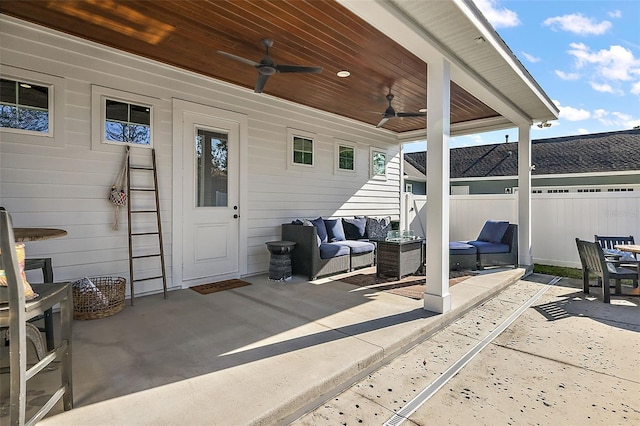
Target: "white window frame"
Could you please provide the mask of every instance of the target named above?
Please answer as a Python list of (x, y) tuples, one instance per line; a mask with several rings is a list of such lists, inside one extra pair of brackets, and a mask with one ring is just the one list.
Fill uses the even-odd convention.
[(412, 183), (405, 183), (405, 193), (412, 193), (413, 187)]
[[(310, 169), (315, 167), (316, 159), (316, 152), (317, 138), (316, 134), (309, 132), (301, 130), (291, 128), (287, 128), (287, 153), (288, 159), (287, 164), (289, 168)], [(297, 137), (308, 139), (312, 141), (312, 163), (308, 164), (294, 163), (294, 138)]]
[(65, 141), (65, 129), (64, 125), (65, 111), (65, 98), (66, 82), (63, 78), (25, 69), (18, 68), (8, 65), (2, 64), (0, 75), (5, 79), (23, 82), (41, 86), (45, 86), (49, 88), (48, 101), (49, 125), (48, 132), (40, 132), (27, 130), (1, 127), (0, 132), (3, 141), (14, 143), (22, 143), (47, 146), (64, 147)]
[[(386, 150), (379, 148), (374, 147), (370, 147), (370, 153), (369, 157), (370, 167), (369, 166), (370, 172), (370, 177), (373, 179), (377, 179), (386, 180), (387, 176), (387, 167), (388, 163), (387, 158), (388, 154)], [(374, 174), (374, 163), (373, 159), (374, 155), (379, 153), (383, 154), (385, 159), (384, 174)]]
[[(155, 132), (154, 125), (159, 109), (160, 100), (156, 98), (151, 97), (96, 85), (91, 85), (91, 136), (92, 150), (105, 151), (110, 151), (113, 149), (108, 146), (131, 146), (150, 149), (154, 147), (154, 136)], [(106, 102), (107, 99), (121, 102), (129, 104), (133, 104), (150, 108), (150, 141), (149, 145), (145, 145), (107, 140), (105, 139)]]
[[(344, 140), (338, 139), (334, 139), (334, 153), (335, 157), (334, 162), (334, 174), (343, 173), (352, 175), (357, 173), (357, 144)], [(345, 147), (353, 149), (353, 170), (340, 168), (340, 147)]]

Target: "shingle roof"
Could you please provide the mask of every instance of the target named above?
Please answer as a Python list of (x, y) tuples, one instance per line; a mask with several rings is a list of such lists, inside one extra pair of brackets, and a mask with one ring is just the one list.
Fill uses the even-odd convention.
[[(532, 140), (532, 162), (535, 166), (532, 175), (590, 173), (620, 171), (640, 171), (640, 130), (627, 130), (622, 131)], [(450, 178), (505, 176), (517, 176), (518, 150), (518, 142), (503, 143), (450, 149)], [(426, 152), (405, 153), (405, 159), (418, 170), (426, 174)]]

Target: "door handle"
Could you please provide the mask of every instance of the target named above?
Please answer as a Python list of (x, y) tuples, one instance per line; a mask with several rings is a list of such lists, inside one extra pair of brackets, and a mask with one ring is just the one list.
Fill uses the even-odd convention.
[(233, 217), (235, 219), (239, 218), (239, 215), (238, 214), (234, 214)]

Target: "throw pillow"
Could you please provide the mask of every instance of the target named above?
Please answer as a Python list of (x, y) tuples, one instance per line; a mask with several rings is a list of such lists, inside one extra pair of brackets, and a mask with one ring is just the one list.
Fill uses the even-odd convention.
[(352, 219), (348, 218), (342, 218), (346, 239), (351, 240), (366, 239), (366, 218), (362, 217), (363, 218), (356, 218)]
[(509, 222), (503, 221), (494, 221), (488, 220), (484, 225), (477, 239), (479, 241), (489, 242), (495, 244), (501, 243), (503, 237), (509, 225)]
[(346, 239), (344, 230), (343, 228), (341, 219), (325, 219), (324, 221), (327, 233), (327, 238), (329, 242), (342, 241)]
[[(24, 290), (25, 300), (30, 300), (35, 298), (39, 295), (35, 293), (26, 279), (26, 275), (24, 270), (25, 262), (25, 253), (24, 244), (20, 243), (16, 243), (16, 252), (19, 269), (20, 276), (22, 280)], [(6, 276), (5, 270), (0, 268), (0, 286), (8, 286), (8, 282)]]
[(321, 243), (325, 243), (328, 242), (328, 237), (327, 232), (324, 221), (322, 217), (317, 218), (309, 221), (316, 226), (316, 230)]
[(387, 236), (387, 232), (391, 230), (391, 217), (376, 218), (372, 217), (367, 217), (366, 229), (366, 233), (369, 239), (374, 240), (385, 240)]

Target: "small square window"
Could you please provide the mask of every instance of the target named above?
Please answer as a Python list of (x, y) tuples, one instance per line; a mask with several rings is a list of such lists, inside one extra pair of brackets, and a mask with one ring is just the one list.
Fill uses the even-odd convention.
[(105, 98), (105, 127), (104, 140), (111, 142), (120, 142), (138, 145), (151, 146), (151, 107), (114, 100)]
[(0, 79), (0, 127), (27, 131), (48, 134), (50, 129), (50, 121), (51, 117), (50, 110), (50, 87), (39, 85), (24, 81), (20, 81), (11, 79)]
[(293, 158), (293, 162), (297, 164), (313, 165), (313, 140), (301, 137), (295, 136), (294, 137)]
[(370, 152), (371, 170), (371, 177), (386, 177), (386, 152), (375, 148), (371, 148)]
[(356, 144), (343, 140), (335, 139), (334, 144), (335, 149), (334, 172), (337, 173), (356, 173)]
[(310, 167), (314, 167), (315, 158), (315, 148), (316, 140), (314, 134), (302, 131), (291, 129), (287, 129), (287, 151), (288, 159), (287, 163), (288, 167), (301, 167), (305, 168)]
[(405, 192), (407, 193), (411, 193), (413, 192), (413, 188), (412, 183), (406, 183), (405, 186)]

